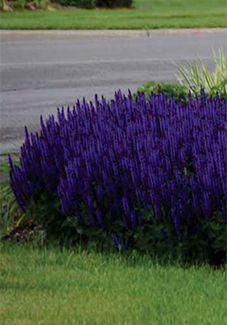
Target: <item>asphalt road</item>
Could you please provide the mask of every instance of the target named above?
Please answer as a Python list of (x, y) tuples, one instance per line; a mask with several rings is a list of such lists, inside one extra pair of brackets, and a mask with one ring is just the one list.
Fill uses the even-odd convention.
[(176, 81), (176, 63), (201, 59), (208, 65), (211, 65), (212, 49), (216, 50), (221, 47), (225, 47), (227, 30), (208, 30), (198, 31), (186, 30), (184, 31), (124, 32), (27, 32), (1, 32), (0, 62), (1, 84), (1, 98), (0, 127), (1, 131), (0, 148), (0, 153), (18, 151), (23, 139), (24, 125), (28, 126), (30, 130), (38, 130), (40, 115), (48, 116), (48, 114), (55, 112), (57, 107), (72, 105), (79, 98), (92, 99), (96, 93), (112, 97), (115, 90), (120, 88), (127, 91), (128, 87), (133, 91), (143, 83), (150, 80), (163, 81)]

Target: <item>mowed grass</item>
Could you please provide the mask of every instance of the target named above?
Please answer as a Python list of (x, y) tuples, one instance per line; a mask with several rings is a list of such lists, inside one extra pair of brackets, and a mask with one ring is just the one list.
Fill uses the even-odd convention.
[(105, 9), (97, 9), (91, 10), (81, 9), (57, 11), (53, 12), (43, 11), (25, 11), (9, 13), (0, 13), (0, 28), (3, 29), (154, 29), (165, 28), (222, 27), (227, 27), (227, 8), (225, 0), (142, 0), (134, 0), (134, 9), (117, 9), (113, 10)]
[(132, 256), (126, 258), (117, 254), (104, 255), (97, 253), (88, 253), (81, 251), (39, 248), (1, 244), (0, 267), (1, 276), (0, 281), (0, 324), (26, 324), (30, 325), (35, 324), (119, 324), (189, 324), (196, 325), (200, 324), (223, 325), (227, 320), (227, 299), (226, 276), (223, 269), (215, 271), (208, 267), (196, 267), (184, 268), (177, 265), (161, 265), (152, 261), (147, 257)]

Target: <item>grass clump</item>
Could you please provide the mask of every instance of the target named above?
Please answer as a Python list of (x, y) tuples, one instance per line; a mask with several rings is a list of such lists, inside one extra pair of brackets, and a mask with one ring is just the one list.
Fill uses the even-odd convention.
[(203, 87), (208, 95), (214, 96), (218, 93), (223, 97), (227, 98), (227, 60), (225, 57), (223, 50), (219, 50), (218, 55), (214, 52), (213, 56), (214, 68), (214, 72), (210, 72), (205, 66), (202, 62), (192, 64), (188, 64), (188, 66), (178, 66), (179, 72), (178, 79), (181, 84), (187, 86), (194, 96), (199, 96), (201, 87)]
[(0, 240), (11, 234), (12, 231), (19, 220), (21, 215), (22, 215), (21, 211), (19, 208), (11, 189), (9, 182), (9, 166), (5, 160), (5, 157), (1, 157), (0, 172)]

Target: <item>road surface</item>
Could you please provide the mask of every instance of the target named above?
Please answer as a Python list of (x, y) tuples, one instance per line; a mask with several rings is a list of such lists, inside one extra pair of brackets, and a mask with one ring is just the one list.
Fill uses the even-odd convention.
[(1, 84), (1, 98), (0, 127), (1, 131), (0, 148), (0, 154), (18, 151), (23, 140), (24, 125), (28, 126), (30, 130), (39, 130), (39, 116), (56, 112), (57, 107), (72, 105), (79, 98), (92, 99), (96, 93), (111, 97), (119, 87), (125, 91), (129, 88), (133, 91), (143, 83), (150, 80), (163, 81), (176, 81), (176, 63), (201, 59), (208, 65), (211, 65), (212, 51), (225, 46), (227, 31), (221, 30), (197, 30), (134, 32), (58, 32), (1, 32), (0, 62)]

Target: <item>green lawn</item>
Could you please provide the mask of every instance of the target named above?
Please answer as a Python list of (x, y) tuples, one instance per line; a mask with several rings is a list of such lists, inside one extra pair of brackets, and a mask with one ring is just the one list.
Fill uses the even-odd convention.
[(193, 267), (186, 269), (179, 266), (162, 266), (151, 261), (147, 258), (135, 257), (124, 258), (116, 255), (105, 255), (66, 250), (30, 248), (32, 246), (20, 246), (1, 244), (0, 265), (0, 324), (21, 324), (25, 325), (42, 324), (49, 325), (62, 324), (95, 324), (99, 325), (118, 324), (133, 324), (144, 325), (163, 324), (223, 325), (227, 319), (227, 297), (226, 278), (224, 270), (215, 271), (207, 267)]
[(0, 28), (3, 29), (143, 29), (166, 28), (215, 27), (227, 27), (227, 11), (226, 0), (138, 0), (134, 0), (135, 9), (106, 10), (104, 9), (84, 10), (80, 9), (51, 12), (39, 11), (34, 12), (28, 11), (24, 12), (0, 13)]

